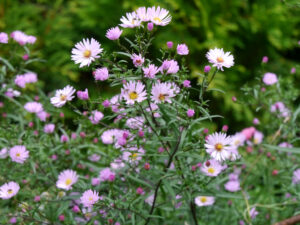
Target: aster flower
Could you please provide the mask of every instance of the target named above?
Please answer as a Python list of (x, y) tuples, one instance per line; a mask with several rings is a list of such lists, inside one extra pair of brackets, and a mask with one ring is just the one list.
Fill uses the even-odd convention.
[(141, 20), (140, 20), (135, 12), (130, 12), (132, 13), (126, 13), (126, 17), (124, 16), (120, 19), (122, 23), (122, 24), (119, 25), (125, 28), (132, 28), (137, 27), (141, 25)]
[(99, 42), (92, 38), (90, 39), (92, 40), (87, 39), (83, 39), (80, 43), (79, 41), (72, 50), (72, 55), (71, 57), (75, 64), (80, 64), (80, 68), (84, 66), (89, 66), (95, 59), (101, 57), (97, 54), (100, 54), (103, 50), (100, 46)]
[(259, 213), (258, 210), (257, 212), (255, 207), (254, 207), (252, 208), (251, 209), (249, 213), (251, 218), (251, 219), (255, 219), (256, 217)]
[(206, 54), (206, 56), (209, 62), (213, 64), (213, 66), (222, 71), (223, 71), (223, 67), (229, 68), (233, 66), (234, 64), (234, 59), (232, 55), (228, 52), (224, 53), (223, 49), (221, 49), (215, 48), (215, 49), (208, 50), (210, 51)]
[(292, 180), (293, 184), (297, 184), (300, 183), (300, 169), (298, 169), (293, 172), (293, 176)]
[(232, 142), (235, 147), (238, 148), (238, 147), (243, 145), (246, 139), (246, 136), (242, 133), (236, 133), (236, 134), (232, 136)]
[(109, 76), (108, 71), (109, 70), (105, 67), (101, 68), (99, 68), (94, 71), (93, 74), (95, 78), (95, 80), (98, 80), (102, 81), (107, 80)]
[(202, 165), (201, 170), (205, 175), (214, 177), (219, 175), (222, 171), (224, 168), (219, 162), (213, 159), (207, 161)]
[(266, 73), (265, 73), (263, 77), (263, 82), (267, 85), (272, 85), (278, 82), (278, 80), (276, 74), (272, 73), (268, 73), (270, 72)]
[(129, 81), (128, 83), (124, 84), (122, 89), (121, 90), (121, 96), (125, 99), (126, 103), (126, 104), (131, 105), (135, 103), (136, 102), (141, 102), (145, 100), (146, 98), (145, 86), (141, 82)]
[(113, 171), (112, 172), (110, 168), (104, 168), (104, 169), (100, 171), (99, 176), (100, 181), (113, 181), (115, 178), (115, 173)]
[(11, 182), (6, 183), (1, 186), (0, 189), (0, 198), (3, 199), (9, 199), (16, 195), (18, 192), (20, 188), (19, 184), (15, 182), (11, 181)]
[(155, 79), (155, 75), (159, 72), (158, 66), (157, 68), (154, 64), (150, 64), (148, 67), (144, 67), (143, 69), (144, 75), (145, 77), (153, 79), (154, 77)]
[(17, 42), (21, 45), (24, 45), (28, 43), (30, 44), (34, 44), (36, 40), (36, 37), (32, 36), (26, 34), (21, 31), (16, 31), (12, 32), (10, 36)]
[(93, 112), (92, 110), (92, 115), (89, 117), (90, 121), (94, 124), (98, 124), (99, 122), (104, 116), (102, 112), (95, 110)]
[(154, 194), (152, 194), (148, 196), (145, 200), (145, 201), (148, 205), (152, 206), (152, 205), (154, 201)]
[(148, 9), (150, 8), (146, 9), (146, 7), (141, 7), (136, 10), (136, 14), (140, 21), (144, 22), (148, 22), (150, 20), (149, 17), (149, 11)]
[(148, 8), (147, 11), (150, 21), (151, 21), (156, 25), (160, 26), (164, 26), (168, 25), (171, 21), (172, 18), (170, 14), (169, 16), (169, 11), (163, 8), (153, 6), (152, 8)]
[(81, 205), (82, 203), (84, 207), (89, 207), (89, 208), (93, 206), (97, 201), (99, 201), (100, 198), (98, 192), (94, 191), (93, 192), (90, 188), (90, 190), (85, 191), (81, 197), (80, 199)]
[(207, 137), (205, 147), (206, 148), (206, 152), (210, 154), (212, 158), (213, 158), (219, 161), (223, 161), (229, 158), (230, 156), (230, 150), (234, 149), (235, 148), (232, 143), (232, 139), (231, 137), (227, 137), (225, 133), (216, 133), (209, 135), (208, 138)]
[(47, 133), (53, 133), (55, 128), (55, 124), (46, 124), (44, 127), (44, 132)]
[(45, 122), (47, 118), (48, 113), (44, 111), (41, 111), (37, 113), (37, 117), (42, 121)]
[(124, 162), (120, 159), (115, 159), (111, 164), (110, 162), (110, 167), (114, 170), (118, 170), (124, 167), (125, 167), (125, 163), (122, 163)]
[(38, 113), (42, 111), (43, 111), (43, 107), (41, 103), (35, 102), (29, 102), (25, 104), (24, 107), (25, 110), (31, 113)]
[(67, 103), (67, 101), (71, 101), (74, 97), (75, 90), (71, 85), (70, 87), (69, 85), (64, 88), (59, 90), (56, 90), (55, 96), (51, 98), (51, 104), (52, 104), (56, 107), (61, 107)]
[(163, 73), (170, 74), (174, 74), (178, 72), (179, 71), (179, 67), (177, 61), (173, 60), (164, 60), (164, 61), (160, 68), (159, 68), (161, 72), (161, 73), (165, 74)]
[(0, 32), (0, 43), (1, 43), (5, 44), (8, 43), (8, 35), (4, 32)]
[(153, 103), (162, 103), (166, 102), (171, 103), (171, 98), (175, 97), (178, 90), (178, 88), (175, 84), (168, 82), (162, 83), (158, 82), (152, 86), (151, 95), (151, 100), (155, 102)]
[(129, 163), (133, 163), (138, 164), (138, 160), (139, 161), (141, 160), (143, 155), (144, 155), (145, 151), (143, 148), (139, 148), (139, 149), (135, 147), (132, 147), (127, 150), (129, 151), (124, 151), (122, 157), (123, 160), (129, 162)]
[(232, 181), (228, 181), (224, 186), (227, 191), (234, 192), (239, 191), (241, 189), (240, 186), (240, 182), (237, 180), (230, 180)]
[(111, 129), (104, 131), (101, 136), (101, 141), (102, 139), (103, 144), (112, 144), (116, 142), (120, 137), (123, 137), (123, 135), (126, 131), (125, 130), (117, 129)]
[(279, 115), (277, 116), (281, 117), (285, 117), (289, 116), (290, 112), (289, 111), (286, 107), (283, 102), (278, 102), (274, 103), (272, 106), (271, 104), (271, 108), (270, 111), (273, 112), (279, 113)]
[(0, 159), (3, 159), (7, 157), (8, 156), (8, 152), (7, 148), (2, 148), (0, 151)]
[(255, 132), (253, 136), (253, 143), (256, 144), (256, 145), (261, 143), (263, 139), (264, 136), (262, 132), (256, 131)]
[(88, 100), (89, 98), (88, 89), (87, 88), (83, 91), (77, 91), (77, 97), (82, 100)]
[(177, 47), (177, 54), (182, 55), (188, 55), (189, 54), (189, 50), (186, 44), (178, 44)]
[(10, 158), (11, 156), (12, 161), (18, 163), (23, 164), (29, 156), (29, 151), (27, 151), (25, 146), (19, 145), (15, 145), (17, 146), (12, 147), (9, 152)]
[(138, 67), (143, 65), (144, 61), (144, 59), (141, 54), (137, 55), (138, 54), (132, 54), (131, 58), (135, 67)]
[(195, 204), (200, 207), (205, 206), (213, 205), (215, 201), (215, 198), (211, 196), (197, 196), (195, 199)]
[(92, 154), (92, 155), (88, 157), (89, 160), (93, 162), (96, 162), (100, 160), (101, 156), (96, 154)]
[(112, 28), (111, 27), (108, 31), (107, 29), (106, 36), (107, 38), (111, 40), (115, 40), (119, 39), (119, 38), (121, 35), (123, 31), (119, 29), (119, 27), (117, 26)]
[(58, 181), (56, 182), (56, 186), (61, 189), (68, 190), (72, 189), (72, 185), (76, 183), (77, 182), (79, 177), (78, 176), (76, 172), (72, 170), (68, 169), (61, 172), (58, 177)]

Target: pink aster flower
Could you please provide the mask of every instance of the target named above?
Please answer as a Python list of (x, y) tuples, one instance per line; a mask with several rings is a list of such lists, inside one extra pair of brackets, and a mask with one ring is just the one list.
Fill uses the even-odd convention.
[(136, 10), (137, 17), (138, 17), (140, 21), (147, 22), (150, 20), (149, 16), (149, 12), (147, 11), (150, 11), (145, 8), (147, 7), (141, 7)]
[(263, 77), (263, 82), (267, 85), (272, 85), (278, 82), (278, 80), (276, 74), (272, 73), (268, 73), (270, 72), (266, 73), (265, 73)]
[[(62, 136), (61, 134), (60, 141), (63, 143), (68, 142), (69, 141), (69, 137), (68, 136), (63, 134)], [(73, 138), (74, 137), (72, 133), (72, 138), (73, 139), (77, 138), (76, 137), (76, 133), (75, 135), (75, 138)]]
[(215, 198), (211, 196), (197, 196), (195, 199), (195, 204), (200, 207), (205, 206), (213, 205), (215, 201)]
[(120, 24), (121, 27), (128, 28), (132, 28), (137, 27), (141, 25), (141, 21), (138, 16), (135, 12), (130, 12), (132, 13), (126, 13), (126, 16), (124, 16), (120, 19), (122, 23), (123, 24)]
[(126, 103), (126, 104), (131, 105), (135, 103), (136, 102), (141, 102), (145, 100), (146, 98), (145, 86), (141, 82), (131, 81), (127, 82), (129, 83), (124, 84), (122, 89), (121, 90), (121, 96), (125, 99)]
[(83, 91), (77, 91), (77, 97), (82, 100), (88, 100), (89, 98), (88, 89), (87, 88)]
[(187, 116), (189, 117), (193, 117), (195, 113), (196, 112), (192, 109), (188, 109), (187, 112)]
[(253, 207), (252, 209), (251, 207), (250, 214), (251, 219), (255, 219), (256, 217), (259, 213), (258, 210), (257, 212), (255, 207)]
[(97, 154), (93, 154), (87, 158), (89, 159), (89, 160), (93, 162), (96, 162), (100, 160), (101, 156)]
[(189, 50), (186, 44), (178, 44), (177, 47), (177, 54), (182, 55), (188, 55), (189, 54)]
[(113, 171), (112, 172), (110, 168), (104, 168), (104, 169), (100, 171), (99, 176), (100, 181), (113, 181), (115, 178), (115, 173)]
[(72, 189), (72, 185), (76, 183), (77, 182), (79, 177), (78, 176), (76, 172), (72, 170), (68, 169), (61, 172), (58, 177), (58, 181), (56, 183), (57, 188), (64, 189), (64, 190), (68, 190)]
[(18, 192), (20, 188), (19, 184), (15, 182), (11, 181), (11, 182), (6, 183), (1, 186), (0, 189), (0, 198), (3, 199), (9, 199), (16, 195)]
[(254, 134), (256, 130), (256, 128), (254, 127), (248, 127), (250, 128), (246, 128), (241, 131), (241, 133), (245, 136), (246, 140), (247, 140), (251, 139)]
[(87, 39), (83, 39), (80, 43), (79, 41), (72, 50), (72, 55), (71, 57), (75, 64), (80, 64), (80, 68), (84, 66), (88, 66), (96, 59), (100, 57), (99, 55), (103, 50), (100, 46), (99, 42), (92, 38), (90, 39), (92, 40)]
[(119, 39), (119, 38), (121, 35), (123, 31), (119, 29), (119, 27), (117, 26), (112, 28), (111, 27), (108, 31), (107, 29), (106, 36), (107, 38), (111, 40), (115, 40)]
[(24, 107), (25, 110), (31, 113), (38, 113), (42, 111), (43, 111), (43, 107), (41, 103), (35, 102), (29, 102), (25, 104)]
[(158, 82), (152, 86), (151, 95), (151, 100), (155, 103), (162, 103), (166, 102), (171, 103), (171, 98), (175, 97), (177, 93), (178, 88), (175, 84), (168, 82), (162, 83)]
[(37, 113), (37, 117), (42, 121), (45, 122), (47, 118), (48, 114), (48, 113), (44, 111), (41, 111)]
[(262, 63), (267, 63), (269, 59), (268, 56), (263, 56), (262, 61)]
[(8, 43), (8, 37), (7, 33), (1, 32), (0, 33), (0, 43), (4, 43), (4, 44)]
[(160, 26), (164, 26), (168, 25), (171, 21), (172, 18), (170, 14), (169, 15), (169, 11), (163, 8), (153, 6), (152, 8), (148, 8), (147, 11), (149, 20), (153, 22), (156, 25)]
[(92, 110), (92, 115), (89, 117), (90, 121), (94, 124), (98, 124), (99, 122), (104, 116), (102, 112), (95, 110), (93, 112)]
[(138, 161), (140, 161), (145, 152), (143, 148), (141, 148), (137, 149), (136, 147), (132, 147), (127, 150), (129, 151), (124, 151), (122, 157), (123, 160), (133, 164), (138, 164)]
[(279, 113), (278, 117), (279, 116), (281, 117), (285, 117), (289, 116), (289, 111), (286, 107), (283, 102), (278, 102), (274, 103), (272, 106), (271, 104), (271, 108), (270, 111), (273, 112)]
[(159, 69), (160, 69), (161, 73), (172, 74), (174, 74), (178, 72), (179, 71), (179, 67), (177, 61), (173, 60), (164, 60), (163, 63)]
[(231, 180), (233, 181), (228, 181), (224, 186), (226, 190), (231, 192), (235, 192), (240, 190), (240, 182), (237, 180)]
[(300, 183), (300, 169), (298, 169), (293, 172), (293, 176), (292, 180), (293, 184), (297, 184)]
[(222, 171), (224, 168), (219, 162), (213, 159), (207, 161), (202, 165), (201, 170), (204, 174), (208, 176), (215, 177), (219, 175)]
[(234, 57), (228, 52), (224, 53), (223, 49), (214, 48), (216, 49), (210, 49), (206, 56), (209, 62), (213, 64), (213, 66), (222, 71), (223, 71), (223, 67), (229, 68), (233, 66), (234, 64)]
[(101, 136), (101, 141), (102, 139), (103, 144), (112, 144), (121, 137), (123, 136), (124, 131), (123, 131), (119, 129), (111, 129), (104, 131)]
[(55, 128), (55, 124), (46, 124), (44, 127), (44, 132), (47, 133), (53, 133)]
[(155, 79), (155, 75), (159, 72), (158, 66), (157, 68), (154, 64), (150, 64), (148, 67), (144, 67), (143, 69), (144, 75), (145, 77), (153, 79), (154, 77)]
[(85, 191), (81, 197), (80, 199), (81, 205), (82, 203), (84, 207), (88, 207), (89, 208), (93, 206), (97, 201), (99, 201), (100, 198), (98, 192), (94, 191), (93, 192), (90, 188), (89, 190)]
[(191, 82), (192, 81), (186, 80), (183, 81), (183, 86), (187, 88), (191, 87), (191, 84), (190, 86)]
[(256, 131), (255, 132), (253, 136), (253, 143), (256, 144), (256, 145), (261, 143), (263, 139), (264, 136), (262, 132)]
[(225, 133), (216, 133), (209, 135), (206, 140), (205, 149), (206, 147), (206, 152), (210, 154), (211, 157), (219, 161), (223, 161), (227, 159), (229, 159), (231, 150), (235, 148), (233, 145), (231, 137), (227, 137)]
[(23, 164), (29, 156), (29, 151), (27, 151), (25, 146), (19, 145), (15, 145), (17, 146), (12, 147), (9, 152), (10, 158), (11, 156), (12, 161), (18, 163)]
[(36, 40), (36, 37), (32, 36), (26, 34), (21, 31), (16, 31), (12, 32), (10, 36), (17, 42), (21, 45), (24, 45), (28, 43), (30, 44), (34, 44)]
[(135, 67), (138, 67), (143, 65), (145, 59), (143, 58), (141, 54), (138, 55), (134, 53), (135, 54), (132, 54), (131, 58)]
[(107, 68), (105, 67), (101, 68), (99, 68), (95, 70), (93, 74), (96, 81), (101, 80), (99, 81), (104, 81), (108, 79), (109, 77), (109, 72)]

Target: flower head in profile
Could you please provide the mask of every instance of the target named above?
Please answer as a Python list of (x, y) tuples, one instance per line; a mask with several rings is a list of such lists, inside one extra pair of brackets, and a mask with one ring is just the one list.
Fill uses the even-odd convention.
[(145, 67), (143, 68), (144, 76), (151, 79), (155, 78), (155, 75), (159, 72), (159, 68), (154, 65), (155, 64), (151, 64), (147, 67)]
[(119, 129), (111, 129), (104, 131), (101, 136), (101, 141), (102, 139), (103, 144), (112, 144), (118, 140), (119, 138), (123, 136), (124, 131)]
[(121, 35), (123, 31), (121, 30), (120, 29), (117, 25), (116, 27), (110, 28), (111, 29), (107, 30), (106, 35), (107, 38), (111, 40), (115, 40), (119, 39), (119, 38)]
[(99, 81), (104, 81), (108, 79), (109, 77), (109, 72), (107, 67), (102, 67), (104, 68), (97, 68), (93, 73), (95, 80), (97, 81), (101, 80)]
[(136, 102), (141, 102), (145, 100), (146, 98), (145, 86), (141, 82), (131, 81), (127, 82), (129, 83), (124, 84), (122, 89), (121, 90), (121, 96), (125, 99), (126, 103), (126, 104), (131, 105), (135, 103)]
[(149, 20), (155, 24), (156, 25), (160, 26), (164, 26), (168, 25), (171, 21), (172, 18), (170, 14), (169, 15), (169, 11), (163, 8), (153, 6), (152, 8), (148, 8), (147, 11), (148, 16)]
[(25, 104), (24, 107), (25, 110), (31, 113), (38, 113), (42, 111), (43, 111), (43, 105), (41, 103), (35, 102), (29, 102)]
[(189, 50), (186, 44), (178, 44), (177, 47), (177, 54), (182, 55), (188, 55), (189, 54)]
[(141, 7), (136, 10), (136, 14), (140, 21), (144, 22), (148, 22), (150, 20), (149, 15), (149, 7), (148, 9), (145, 7)]
[(201, 170), (205, 175), (214, 177), (219, 175), (222, 171), (224, 168), (219, 162), (213, 159), (207, 161), (202, 165)]
[(24, 45), (28, 43), (29, 44), (34, 44), (36, 40), (36, 37), (29, 35), (25, 34), (24, 32), (20, 31), (16, 30), (18, 31), (15, 31), (10, 34), (11, 38), (12, 38), (21, 45)]
[(94, 191), (93, 192), (90, 188), (90, 190), (85, 191), (81, 197), (80, 199), (81, 205), (82, 203), (84, 207), (88, 207), (89, 208), (93, 206), (97, 201), (99, 201), (100, 198), (98, 192)]
[(122, 23), (122, 24), (119, 25), (125, 28), (132, 28), (137, 27), (141, 25), (141, 21), (138, 16), (135, 12), (130, 12), (132, 13), (126, 13), (126, 16), (124, 16), (120, 19)]
[(104, 116), (102, 112), (95, 110), (91, 112), (93, 113), (92, 114), (89, 118), (93, 125), (94, 124), (98, 124), (100, 121)]
[(240, 184), (239, 180), (231, 180), (227, 182), (224, 186), (224, 187), (227, 191), (234, 192), (238, 191), (242, 188), (240, 188)]
[(263, 78), (263, 82), (267, 85), (272, 85), (278, 82), (278, 80), (276, 74), (268, 72), (264, 74)]
[(195, 199), (195, 204), (200, 207), (205, 206), (213, 205), (215, 201), (215, 198), (211, 196), (197, 196)]
[(229, 68), (233, 66), (234, 64), (234, 57), (228, 52), (225, 53), (222, 49), (215, 48), (215, 49), (208, 50), (210, 51), (206, 54), (206, 56), (209, 62), (213, 64), (213, 66), (222, 71), (223, 71), (223, 67)]
[(3, 199), (9, 199), (16, 195), (18, 192), (20, 188), (19, 184), (15, 182), (11, 181), (11, 182), (6, 183), (1, 186), (0, 189), (0, 198)]
[(145, 59), (143, 58), (141, 54), (137, 55), (138, 54), (132, 54), (131, 58), (135, 67), (138, 67), (143, 65)]
[(175, 84), (168, 82), (161, 83), (159, 82), (152, 86), (151, 95), (151, 100), (155, 103), (162, 103), (166, 102), (170, 103), (172, 102), (171, 99), (176, 96), (178, 89), (178, 88)]
[(79, 41), (72, 50), (72, 55), (71, 57), (75, 64), (80, 64), (80, 68), (84, 66), (89, 66), (95, 59), (100, 57), (99, 55), (103, 50), (100, 46), (99, 42), (92, 38), (90, 39), (92, 40), (87, 39), (83, 39), (80, 43)]
[(70, 87), (69, 85), (64, 88), (56, 91), (55, 96), (51, 98), (51, 104), (52, 104), (56, 107), (61, 107), (67, 103), (67, 101), (71, 101), (74, 97), (75, 90), (71, 85)]
[(292, 180), (293, 184), (297, 184), (300, 183), (300, 169), (298, 169), (293, 172), (293, 176)]
[(61, 172), (58, 177), (58, 181), (56, 182), (56, 186), (61, 189), (68, 190), (72, 189), (72, 185), (76, 183), (78, 180), (78, 176), (76, 172), (72, 170), (68, 169)]
[(11, 156), (12, 161), (18, 163), (23, 164), (29, 156), (29, 151), (27, 151), (25, 146), (19, 145), (15, 145), (17, 146), (12, 147), (9, 152), (10, 158)]
[(211, 157), (219, 161), (223, 161), (229, 158), (231, 154), (231, 150), (236, 148), (233, 145), (231, 137), (227, 137), (225, 133), (215, 133), (210, 135), (209, 135), (207, 139), (205, 144), (206, 152), (210, 154)]

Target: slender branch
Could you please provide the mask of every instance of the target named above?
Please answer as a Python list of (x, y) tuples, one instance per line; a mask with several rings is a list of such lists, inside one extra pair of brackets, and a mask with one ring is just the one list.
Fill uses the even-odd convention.
[(300, 214), (295, 216), (294, 216), (290, 218), (284, 220), (276, 223), (272, 225), (291, 225), (298, 224), (300, 221)]

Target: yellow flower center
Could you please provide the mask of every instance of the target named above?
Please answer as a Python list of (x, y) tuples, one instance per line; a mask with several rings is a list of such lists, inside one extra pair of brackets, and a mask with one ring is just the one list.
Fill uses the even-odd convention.
[(223, 145), (219, 143), (218, 142), (215, 146), (215, 148), (217, 151), (221, 151), (223, 149)]
[(129, 98), (132, 100), (134, 100), (138, 98), (138, 94), (134, 91), (134, 92), (129, 93)]
[(138, 153), (133, 153), (131, 156), (132, 160), (136, 160), (138, 156)]
[(162, 21), (159, 17), (155, 17), (153, 20), (158, 22), (162, 22)]
[(66, 185), (70, 185), (72, 182), (72, 180), (68, 178), (65, 182)]
[(209, 167), (207, 171), (209, 172), (207, 173), (214, 174), (215, 170), (215, 169), (211, 167), (210, 168)]
[(160, 94), (158, 98), (159, 98), (160, 101), (164, 101), (165, 99), (165, 95), (161, 94)]
[(91, 51), (89, 50), (85, 50), (83, 54), (85, 56), (83, 57), (89, 58), (91, 55)]
[(7, 193), (10, 194), (14, 193), (13, 192), (13, 190), (12, 189), (8, 189)]
[(16, 157), (20, 157), (21, 154), (20, 153), (16, 153)]
[(224, 61), (225, 60), (221, 57), (217, 57), (217, 62), (219, 63), (223, 63)]
[(241, 141), (237, 140), (233, 143), (237, 146), (241, 143), (239, 142)]
[(89, 197), (89, 201), (92, 201), (93, 199), (93, 197)]
[(207, 198), (206, 197), (202, 197), (201, 196), (200, 201), (203, 203), (207, 202)]
[(67, 98), (67, 96), (62, 94), (60, 96), (60, 100), (63, 101), (65, 101)]
[(254, 138), (254, 144), (258, 144), (259, 142), (260, 141), (256, 138)]

